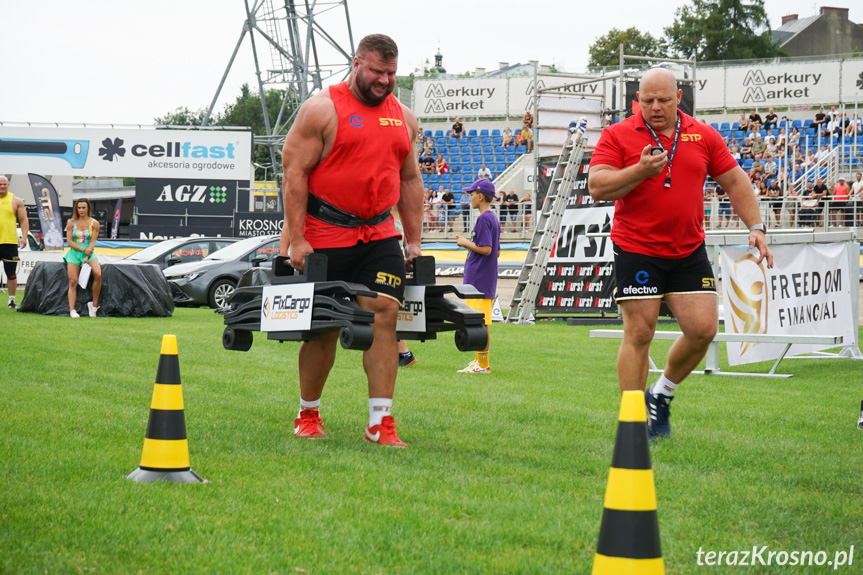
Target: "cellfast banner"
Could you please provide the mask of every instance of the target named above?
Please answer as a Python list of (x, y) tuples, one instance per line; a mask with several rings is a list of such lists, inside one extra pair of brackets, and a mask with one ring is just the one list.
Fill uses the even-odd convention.
[[(768, 269), (765, 262), (756, 265), (754, 255), (744, 247), (726, 246), (721, 249), (721, 270), (725, 326), (727, 333), (757, 334), (842, 335), (846, 344), (856, 341), (856, 321), (852, 314), (850, 282), (859, 280), (848, 276), (848, 243), (780, 245), (770, 246), (774, 256), (774, 268)], [(729, 342), (726, 347), (730, 366), (776, 359), (782, 354), (786, 344), (777, 344), (746, 342)], [(790, 356), (822, 350), (825, 346), (794, 344), (789, 351)]]
[(32, 172), (55, 175), (184, 178), (201, 178), (235, 180), (251, 180), (252, 133), (248, 131), (215, 131), (94, 128), (28, 127), (0, 127), (0, 156), (6, 173), (27, 173)]

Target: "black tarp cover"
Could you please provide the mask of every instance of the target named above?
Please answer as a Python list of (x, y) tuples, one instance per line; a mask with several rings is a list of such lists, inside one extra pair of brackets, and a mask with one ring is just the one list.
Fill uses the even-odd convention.
[[(119, 317), (172, 317), (174, 304), (167, 281), (159, 268), (150, 264), (134, 264), (104, 263), (102, 267), (102, 287), (98, 316)], [(68, 277), (65, 262), (40, 262), (34, 267), (27, 281), (24, 297), (19, 307), (19, 311), (61, 316), (69, 314), (68, 297)], [(82, 317), (87, 315), (87, 303), (93, 300), (90, 287), (82, 289), (79, 285), (75, 308)]]

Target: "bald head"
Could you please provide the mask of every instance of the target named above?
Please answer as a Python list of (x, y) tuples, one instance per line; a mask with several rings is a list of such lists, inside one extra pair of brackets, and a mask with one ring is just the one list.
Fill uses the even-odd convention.
[(649, 88), (670, 89), (675, 92), (679, 89), (674, 75), (670, 70), (663, 68), (654, 68), (647, 71), (641, 78), (639, 84), (639, 91), (644, 91)]

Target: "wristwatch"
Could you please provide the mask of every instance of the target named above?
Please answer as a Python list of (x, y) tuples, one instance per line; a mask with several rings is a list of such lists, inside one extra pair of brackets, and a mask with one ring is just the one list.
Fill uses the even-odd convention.
[(766, 229), (764, 224), (763, 223), (759, 223), (753, 225), (749, 227), (749, 231), (760, 231), (766, 234)]

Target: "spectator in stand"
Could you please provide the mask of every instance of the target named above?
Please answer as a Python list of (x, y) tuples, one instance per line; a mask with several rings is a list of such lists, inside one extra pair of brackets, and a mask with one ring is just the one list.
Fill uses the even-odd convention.
[(804, 168), (811, 168), (815, 166), (818, 161), (817, 156), (813, 152), (811, 148), (807, 148), (806, 159), (805, 157)]
[(529, 228), (532, 212), (533, 203), (530, 192), (527, 190), (519, 201), (519, 202), (523, 207), (523, 229), (526, 230)]
[(522, 129), (533, 129), (534, 120), (532, 115), (529, 110), (524, 113), (523, 119), (523, 124)]
[(764, 162), (764, 166), (763, 179), (767, 180), (776, 178), (778, 174), (779, 167), (776, 161), (774, 160), (772, 155), (766, 154)]
[(838, 183), (833, 189), (833, 193), (831, 209), (831, 220), (833, 225), (838, 227), (845, 224), (845, 220), (846, 210), (848, 206), (849, 190), (844, 177), (840, 175)]
[(859, 115), (855, 115), (849, 119), (845, 131), (846, 136), (850, 137), (853, 136), (863, 134), (863, 121)]
[(424, 139), (422, 130), (418, 130), (415, 140), (415, 143), (418, 150), (421, 150), (423, 145)]
[(739, 162), (737, 163), (741, 163), (742, 159), (742, 157), (738, 146), (730, 146), (729, 149), (733, 158)]
[(740, 147), (740, 152), (743, 160), (749, 159), (753, 159), (752, 143), (749, 137), (745, 138), (743, 143)]
[(772, 157), (776, 157), (779, 152), (779, 148), (776, 142), (776, 138), (770, 135), (767, 139), (765, 150), (765, 156), (769, 155)]
[(766, 149), (766, 145), (758, 132), (754, 136), (754, 140), (752, 146), (752, 151), (753, 155), (762, 155)]
[(750, 180), (751, 180), (755, 183), (762, 179), (764, 175), (765, 165), (760, 154), (756, 154), (754, 160), (754, 161), (750, 168), (749, 173)]
[(740, 117), (738, 121), (738, 131), (746, 131), (749, 125), (749, 121), (744, 112), (741, 112)]
[(791, 128), (791, 132), (788, 138), (788, 145), (795, 146), (799, 145), (800, 139), (800, 134), (798, 129), (796, 126)]
[(828, 121), (833, 120), (835, 120), (837, 116), (839, 113), (836, 108), (837, 108), (835, 104), (831, 104), (830, 110), (827, 114), (827, 117)]
[(518, 207), (519, 199), (517, 194), (511, 189), (504, 197), (504, 201), (503, 205), (509, 217), (508, 217), (513, 232), (517, 231)]
[(796, 223), (795, 216), (798, 205), (800, 201), (800, 196), (796, 191), (794, 185), (788, 184), (785, 189), (785, 209), (788, 214), (789, 227), (795, 227)]
[(822, 129), (828, 120), (823, 108), (824, 107), (820, 107), (818, 112), (816, 113), (813, 121), (811, 125), (818, 134), (818, 130)]
[(776, 137), (776, 145), (780, 147), (786, 146), (788, 143), (788, 137), (785, 128), (781, 128), (778, 133)]
[(832, 120), (828, 121), (824, 130), (822, 130), (821, 135), (826, 138), (841, 138), (845, 127), (844, 118), (841, 113), (833, 114)]
[(449, 167), (447, 162), (444, 158), (442, 154), (438, 153), (435, 165), (435, 173), (439, 175), (443, 175), (449, 173)]
[(774, 111), (774, 108), (770, 107), (768, 113), (764, 119), (764, 128), (768, 130), (773, 129), (777, 127), (778, 118)]
[(513, 145), (513, 135), (511, 129), (508, 127), (506, 127), (503, 133), (502, 140), (503, 140), (502, 145), (505, 151), (511, 146)]
[(438, 231), (443, 231), (440, 225), (441, 215), (441, 199), (436, 190), (432, 189), (431, 188), (428, 201), (431, 221), (430, 224), (429, 231), (433, 232)]
[(491, 171), (487, 167), (485, 163), (483, 163), (477, 173), (477, 179), (491, 179), (492, 175)]
[(423, 145), (423, 150), (422, 155), (427, 156), (434, 156), (436, 150), (435, 149), (434, 141), (430, 135), (425, 137)]
[(521, 137), (523, 142), (526, 147), (526, 152), (529, 153), (532, 151), (533, 143), (533, 134), (532, 129), (528, 128), (524, 128), (521, 133)]
[(760, 206), (762, 206), (763, 202), (767, 200), (767, 185), (765, 179), (760, 179), (753, 184), (753, 192)]
[(747, 129), (755, 131), (759, 131), (763, 123), (761, 116), (754, 109), (752, 109), (748, 118), (748, 122)]
[(783, 201), (782, 198), (782, 191), (780, 187), (778, 178), (771, 179), (767, 191), (767, 198), (774, 215), (776, 227), (780, 227), (781, 213)]
[(435, 174), (435, 161), (433, 155), (427, 155), (420, 157), (420, 169), (421, 173), (426, 174)]
[(442, 219), (443, 228), (451, 232), (453, 231), (452, 222), (455, 215), (455, 199), (449, 188), (444, 188), (443, 194), (441, 195)]
[(451, 130), (450, 137), (460, 140), (464, 134), (464, 129), (459, 117), (457, 117), (453, 125)]
[(827, 145), (822, 145), (820, 149), (815, 156), (816, 162), (820, 162), (825, 159), (829, 156), (830, 152)]
[(803, 156), (802, 151), (799, 145), (795, 145), (792, 151), (789, 155), (789, 161), (792, 165), (793, 171), (795, 171), (805, 164), (805, 159)]
[(806, 226), (818, 224), (820, 212), (819, 203), (823, 195), (818, 193), (810, 180), (806, 184), (806, 188), (803, 193), (801, 200), (801, 208), (799, 212), (800, 216), (800, 224)]
[(863, 224), (863, 175), (859, 172), (855, 174), (856, 179), (851, 186), (851, 191), (850, 204), (853, 210), (852, 223), (856, 223), (857, 227)]

